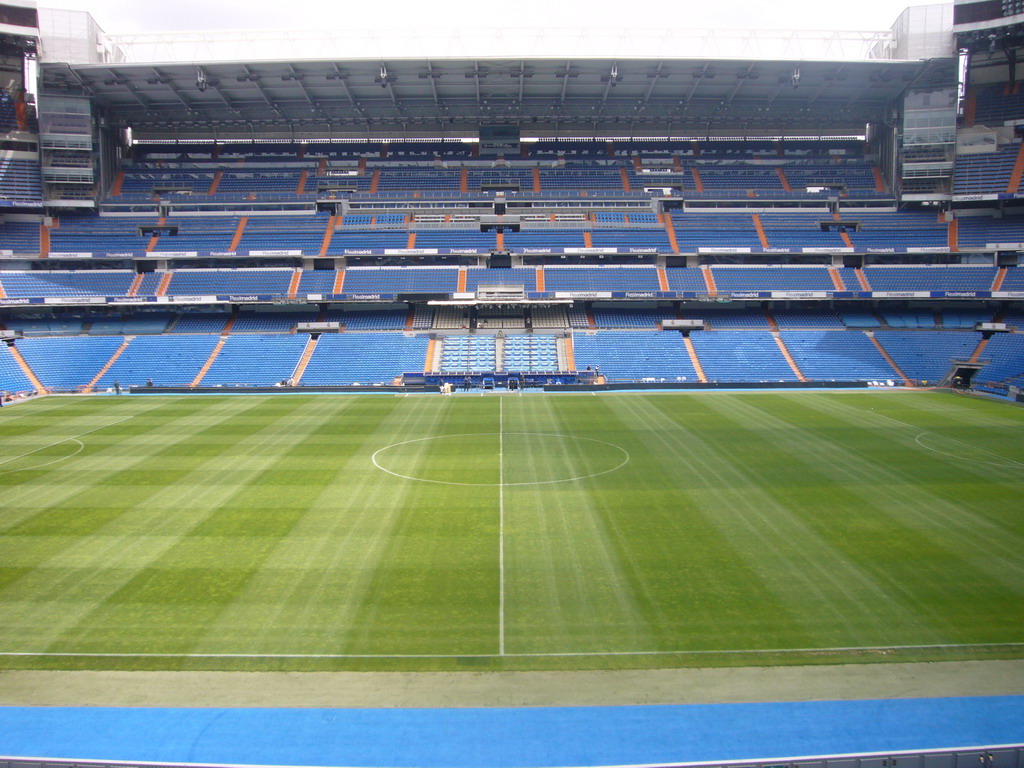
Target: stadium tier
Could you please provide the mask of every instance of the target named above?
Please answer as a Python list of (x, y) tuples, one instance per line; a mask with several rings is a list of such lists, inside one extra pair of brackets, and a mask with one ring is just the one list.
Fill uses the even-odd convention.
[[(751, 140), (536, 141), (501, 159), (480, 158), (478, 149), (440, 140), (301, 144), (223, 144), (214, 149), (146, 143), (122, 163), (95, 210), (68, 210), (52, 217), (19, 214), (0, 221), (0, 317), (24, 356), (5, 358), (4, 381), (21, 391), (39, 384), (54, 391), (108, 390), (115, 379), (125, 386), (265, 387), (289, 381), (300, 386), (390, 385), (408, 372), (426, 375), (599, 371), (610, 382), (796, 385), (807, 382), (933, 382), (945, 379), (953, 363), (985, 352), (980, 324), (1017, 318), (1024, 271), (1005, 251), (1024, 241), (1024, 218), (1015, 207), (928, 208), (901, 200), (872, 146), (842, 138)], [(1005, 194), (1020, 170), (1018, 144), (1008, 141), (992, 151), (969, 153), (958, 159), (950, 190), (957, 194)], [(1008, 335), (993, 338), (987, 348), (1001, 353), (978, 376), (1006, 390), (1014, 380), (1013, 342), (1021, 329), (1011, 323)], [(331, 323), (312, 340), (302, 323)], [(684, 337), (665, 321), (698, 323)]]

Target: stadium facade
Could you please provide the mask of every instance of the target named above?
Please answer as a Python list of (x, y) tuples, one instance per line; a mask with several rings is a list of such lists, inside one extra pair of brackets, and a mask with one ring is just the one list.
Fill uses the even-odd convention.
[(488, 386), (832, 386), (957, 384), (1008, 396), (1024, 381), (1024, 142), (1024, 102), (1016, 68), (1024, 13), (1008, 0), (908, 8), (888, 32), (703, 34), (694, 57), (630, 54), (615, 57), (293, 58), (287, 44), (329, 51), (333, 34), (263, 36), (256, 33), (106, 36), (87, 14), (43, 9), (22, 1), (0, 5), (4, 85), (0, 100), (0, 314), (7, 345), (0, 349), (0, 391), (104, 391), (113, 387), (432, 386), (451, 381)]

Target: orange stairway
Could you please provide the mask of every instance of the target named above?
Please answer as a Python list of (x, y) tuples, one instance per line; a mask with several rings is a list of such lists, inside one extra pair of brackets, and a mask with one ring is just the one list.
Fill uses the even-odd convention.
[(333, 215), (329, 217), (327, 226), (324, 233), (319, 253), (318, 256), (325, 256), (327, 254), (336, 225), (342, 217)]
[(204, 365), (191, 383), (191, 387), (199, 386), (200, 383), (210, 369), (226, 343), (227, 337), (235, 321), (236, 316), (232, 315), (221, 332), (221, 336)]
[(236, 251), (241, 240), (249, 218), (244, 216), (240, 218), (231, 242), (228, 249), (231, 253)]
[(425, 361), (422, 369), (426, 372), (431, 373), (435, 372), (434, 367), (435, 354), (437, 350), (438, 342), (435, 337), (431, 337), (428, 342)]
[(163, 275), (155, 293), (156, 296), (165, 296), (172, 280), (172, 272), (167, 270)]
[(47, 388), (43, 385), (15, 345), (8, 345), (8, 349), (10, 353), (38, 393), (43, 393), (47, 392)]
[(126, 338), (120, 346), (114, 352), (108, 361), (85, 387), (84, 392), (88, 393), (92, 392), (102, 378), (113, 365), (129, 345), (131, 338)]
[(689, 336), (684, 336), (684, 344), (692, 364), (700, 382), (706, 383), (708, 380), (691, 339)]
[(828, 272), (836, 291), (843, 291), (847, 290), (843, 283), (836, 267), (832, 266), (828, 266)]
[(679, 254), (679, 249), (673, 222), (670, 213), (659, 213), (658, 215), (664, 226), (671, 248), (675, 254)]
[(969, 362), (976, 363), (980, 358), (983, 352), (989, 341), (990, 340), (986, 338), (982, 338), (979, 342), (976, 348), (969, 359)]
[[(776, 343), (787, 362), (800, 382), (807, 382), (806, 378), (798, 366), (777, 330), (773, 332)], [(775, 325), (774, 320), (772, 320), (772, 324)]]
[(691, 171), (697, 192), (702, 194), (704, 190), (703, 182), (698, 169), (696, 166), (691, 167)]
[(1015, 193), (1018, 191), (1024, 171), (1024, 142), (1022, 142), (1019, 147), (1012, 173), (1011, 174), (1005, 192), (1010, 193)]
[(706, 265), (700, 267), (703, 274), (709, 297), (710, 296), (717, 296), (717, 289), (712, 271), (710, 267)]
[(910, 387), (914, 384), (903, 372), (880, 342), (875, 338), (873, 334), (869, 334), (869, 337), (875, 346), (894, 371), (903, 382), (905, 386)]
[(289, 298), (295, 298), (297, 295), (302, 273), (302, 269), (296, 269), (293, 273), (289, 285), (287, 297)]
[(793, 192), (789, 181), (782, 167), (777, 167), (776, 169), (778, 177), (782, 186), (783, 190), (788, 193)]
[(753, 223), (760, 241), (762, 248), (766, 249), (770, 247), (763, 225), (760, 218), (759, 214), (755, 213), (751, 214)]
[(294, 385), (298, 385), (315, 350), (319, 337), (315, 337), (311, 335), (297, 364), (291, 378)]

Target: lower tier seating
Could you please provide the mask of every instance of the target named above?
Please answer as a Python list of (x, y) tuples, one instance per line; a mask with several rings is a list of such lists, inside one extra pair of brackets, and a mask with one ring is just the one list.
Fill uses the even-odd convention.
[(354, 384), (369, 385), (387, 383), (404, 372), (424, 370), (428, 340), (425, 336), (409, 337), (399, 333), (366, 333), (346, 334), (325, 334), (321, 336), (301, 380), (302, 385), (349, 385)]
[(574, 353), (577, 370), (600, 368), (600, 372), (610, 381), (623, 381), (651, 379), (669, 382), (698, 381), (698, 377), (684, 345), (682, 335), (675, 333), (632, 331), (607, 331), (594, 334), (576, 334), (574, 338)]

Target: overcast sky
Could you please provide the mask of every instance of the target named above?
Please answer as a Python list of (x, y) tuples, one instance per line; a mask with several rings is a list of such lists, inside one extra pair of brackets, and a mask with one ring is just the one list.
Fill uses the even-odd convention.
[(40, 0), (39, 6), (89, 11), (107, 33), (213, 29), (300, 29), (333, 27), (421, 29), (428, 35), (430, 29), (446, 26), (491, 27), (495, 26), (585, 28), (604, 29), (686, 27), (887, 30), (907, 5), (933, 4), (943, 0), (857, 0), (853, 3), (830, 0), (649, 0), (639, 5), (581, 0), (396, 0), (380, 3), (339, 0), (175, 0), (166, 3), (150, 0)]

